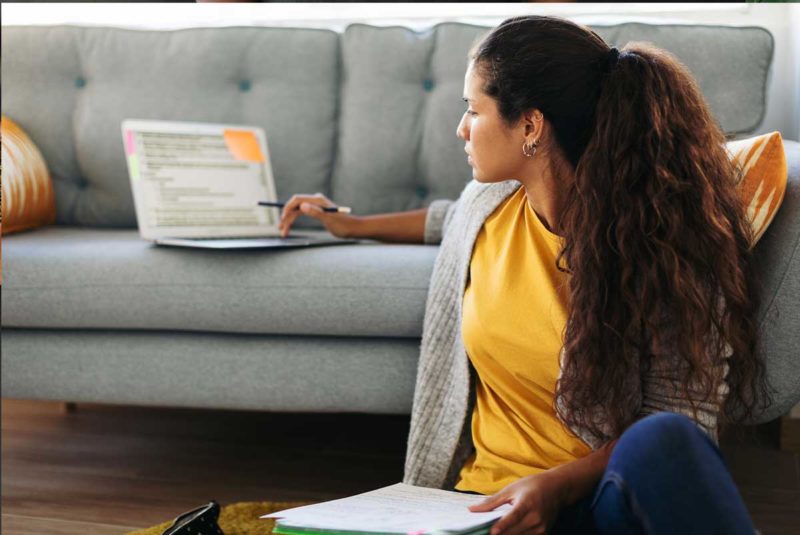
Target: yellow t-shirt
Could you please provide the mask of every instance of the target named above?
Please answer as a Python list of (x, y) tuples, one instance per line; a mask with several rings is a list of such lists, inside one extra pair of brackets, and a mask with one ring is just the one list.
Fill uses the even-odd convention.
[(462, 467), (455, 489), (492, 494), (522, 477), (538, 473), (587, 455), (593, 450), (559, 420), (553, 408), (556, 380), (559, 374), (559, 356), (568, 313), (567, 275), (555, 269), (555, 261), (562, 244), (561, 238), (547, 230), (527, 201), (525, 190), (522, 186), (505, 201), (486, 219), (474, 245), (469, 271), (469, 279), (463, 300), (462, 334), (465, 348), (478, 376), (475, 405), (471, 424), (475, 452)]

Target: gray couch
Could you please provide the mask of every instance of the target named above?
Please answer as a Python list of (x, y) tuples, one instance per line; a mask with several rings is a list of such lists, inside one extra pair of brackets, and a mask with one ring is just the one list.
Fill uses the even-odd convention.
[[(347, 411), (402, 414), (410, 411), (426, 293), (437, 246), (368, 243), (287, 251), (214, 252), (153, 247), (139, 239), (120, 135), (120, 120), (130, 117), (262, 125), (269, 137), (279, 198), (319, 191), (363, 214), (419, 208), (437, 198), (456, 198), (471, 175), (454, 130), (463, 110), (461, 96), (467, 49), (487, 28), (447, 22), (425, 31), (352, 25), (343, 33), (313, 29), (235, 28), (148, 31), (79, 27), (4, 27), (2, 33), (2, 113), (16, 120), (38, 144), (51, 170), (57, 194), (57, 225), (5, 237), (2, 312), (2, 390), (5, 397), (153, 405), (296, 411)], [(763, 28), (629, 24), (594, 27), (605, 40), (620, 47), (630, 40), (649, 40), (676, 53), (694, 71), (723, 129), (734, 137), (747, 136), (762, 127), (774, 40)], [(800, 234), (800, 143), (786, 141), (791, 177), (783, 207), (757, 249), (766, 294), (761, 316), (771, 376), (779, 390), (775, 404), (757, 420), (768, 421), (788, 411), (800, 398), (798, 238)], [(299, 227), (314, 228), (314, 220), (300, 220)]]

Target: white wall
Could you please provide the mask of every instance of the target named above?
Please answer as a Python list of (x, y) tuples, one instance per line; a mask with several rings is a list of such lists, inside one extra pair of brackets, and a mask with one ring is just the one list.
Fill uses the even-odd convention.
[(470, 3), (466, 4), (438, 3), (378, 3), (360, 4), (356, 3), (274, 4), (267, 6), (255, 4), (93, 4), (62, 4), (34, 5), (24, 4), (2, 4), (3, 24), (53, 24), (70, 23), (110, 25), (158, 29), (170, 29), (203, 26), (259, 25), (306, 26), (340, 29), (352, 22), (367, 22), (377, 24), (403, 24), (415, 27), (425, 26), (444, 20), (468, 20), (494, 25), (510, 15), (534, 13), (579, 17), (609, 16), (626, 18), (688, 16), (694, 13), (747, 13), (749, 8), (741, 3), (727, 4), (616, 4), (610, 3), (588, 4), (552, 3), (534, 5), (521, 3)]
[(775, 37), (775, 51), (769, 88), (766, 115), (758, 133), (779, 130), (786, 139), (800, 140), (800, 6), (787, 4), (693, 4), (546, 4), (249, 4), (50, 4), (2, 3), (2, 24), (73, 24), (165, 29), (204, 26), (247, 26), (254, 25), (322, 27), (340, 30), (353, 21), (385, 25), (402, 24), (416, 29), (447, 20), (492, 25), (511, 15), (533, 13), (565, 16), (583, 23), (610, 23), (633, 20), (658, 23), (674, 22), (758, 26), (768, 29)]
[[(790, 33), (792, 42), (789, 46), (790, 50), (788, 54), (789, 58), (788, 62), (793, 66), (794, 72), (794, 81), (789, 86), (789, 90), (793, 95), (795, 105), (793, 117), (794, 125), (794, 137), (791, 139), (800, 140), (800, 99), (800, 6), (794, 5), (790, 11), (789, 22)], [(797, 415), (800, 418), (800, 409)]]

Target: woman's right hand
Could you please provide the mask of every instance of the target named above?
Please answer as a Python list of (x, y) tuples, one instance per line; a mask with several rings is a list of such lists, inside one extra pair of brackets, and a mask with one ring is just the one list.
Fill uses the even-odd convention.
[(301, 215), (306, 215), (317, 219), (322, 222), (326, 229), (336, 237), (345, 238), (355, 237), (356, 226), (359, 218), (350, 214), (338, 212), (326, 212), (320, 207), (331, 207), (336, 205), (320, 192), (314, 195), (305, 195), (297, 194), (292, 196), (285, 204), (282, 210), (279, 224), (279, 228), (283, 237), (287, 236), (294, 220)]

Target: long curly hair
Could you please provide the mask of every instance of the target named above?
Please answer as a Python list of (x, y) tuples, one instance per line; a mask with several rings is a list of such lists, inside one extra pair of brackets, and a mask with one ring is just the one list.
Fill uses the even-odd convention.
[[(717, 421), (721, 429), (729, 422), (748, 419), (770, 402), (764, 362), (760, 355), (756, 316), (760, 294), (751, 256), (752, 231), (735, 188), (737, 169), (724, 148), (726, 139), (688, 68), (670, 53), (645, 42), (629, 42), (616, 57), (600, 36), (585, 26), (556, 17), (530, 16), (510, 18), (488, 34), (473, 50), (470, 57), (484, 80), (484, 92), (495, 99), (504, 122), (513, 127), (527, 110), (538, 108), (550, 123), (559, 158), (553, 162), (555, 177), (569, 176), (565, 206), (556, 227), (565, 240), (555, 265), (569, 275), (570, 314), (564, 333), (565, 362), (555, 395), (566, 403), (553, 406), (566, 424), (583, 428), (598, 439), (606, 435), (592, 416), (600, 407), (615, 437), (637, 418), (629, 409), (640, 402), (642, 375), (654, 360), (676, 352), (684, 365), (683, 381), (672, 385), (691, 405), (696, 419), (698, 404), (715, 397), (720, 387), (729, 389)], [(727, 378), (709, 371), (725, 362), (730, 366)], [(724, 342), (734, 351), (726, 362)], [(711, 332), (717, 332), (716, 343), (708, 344)]]

